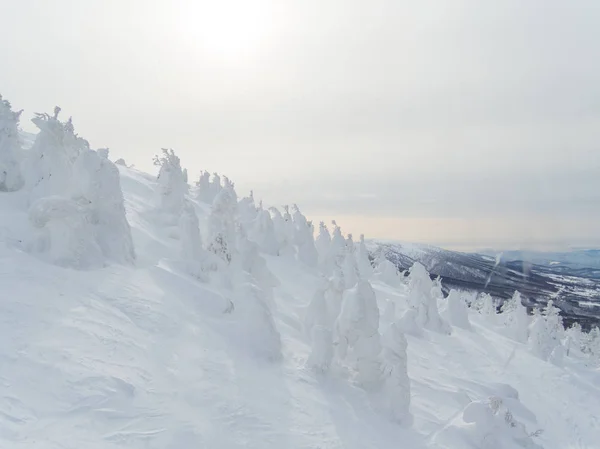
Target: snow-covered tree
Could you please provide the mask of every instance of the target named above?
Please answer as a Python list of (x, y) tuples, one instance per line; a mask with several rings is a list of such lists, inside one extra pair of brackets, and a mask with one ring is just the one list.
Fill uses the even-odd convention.
[[(279, 251), (280, 255), (292, 256), (295, 255), (292, 239), (292, 234), (293, 224), (286, 220), (279, 210), (274, 207), (269, 208), (272, 219), (278, 243)], [(291, 216), (287, 218), (291, 221)]]
[(30, 193), (30, 203), (40, 198), (58, 195), (68, 195), (71, 189), (72, 169), (71, 155), (65, 146), (65, 126), (57, 119), (61, 109), (56, 106), (53, 117), (47, 114), (36, 114), (32, 121), (40, 130), (30, 151), (25, 165), (26, 167), (25, 173), (26, 185)]
[(529, 327), (529, 337), (528, 344), (531, 351), (537, 356), (545, 360), (547, 360), (553, 348), (544, 316), (540, 312), (537, 308), (534, 311), (533, 319)]
[(227, 176), (223, 176), (223, 188), (226, 189), (230, 190), (234, 196), (237, 203), (238, 198), (235, 189), (235, 185)]
[(235, 228), (237, 208), (237, 203), (234, 195), (231, 189), (222, 189), (217, 195), (212, 205), (210, 214), (208, 218), (208, 234), (207, 249), (218, 256), (219, 258), (227, 263), (231, 262), (235, 248), (236, 243)]
[(238, 207), (239, 219), (241, 223), (249, 228), (256, 218), (259, 212), (255, 204), (253, 191), (252, 190), (248, 196), (240, 199), (238, 203)]
[(554, 306), (553, 300), (549, 300), (546, 306), (543, 310), (543, 315), (545, 319), (547, 328), (548, 335), (550, 340), (550, 345), (554, 347), (560, 344), (561, 341), (564, 336), (564, 329), (563, 320), (560, 314), (560, 309)]
[(331, 237), (328, 228), (322, 220), (319, 224), (319, 232), (317, 237), (315, 241), (315, 245), (319, 256), (319, 264), (322, 266), (326, 265), (327, 257), (328, 259), (331, 243)]
[(384, 394), (385, 407), (392, 420), (405, 426), (412, 425), (412, 416), (409, 410), (411, 398), (410, 395), (410, 382), (407, 371), (407, 341), (399, 326), (394, 323), (392, 323), (385, 332), (382, 339), (383, 346), (382, 355), (383, 364)]
[(298, 253), (298, 259), (306, 265), (310, 267), (316, 267), (318, 264), (318, 254), (315, 245), (313, 229), (311, 221), (305, 223), (301, 223), (297, 225)]
[(217, 172), (213, 173), (212, 179), (210, 182), (211, 197), (213, 201), (223, 188), (221, 184), (221, 178)]
[(361, 278), (366, 279), (370, 279), (373, 274), (373, 268), (371, 264), (368, 251), (366, 247), (365, 242), (364, 236), (362, 233), (360, 236), (360, 241), (358, 249), (356, 256), (357, 260), (358, 268)]
[(410, 268), (409, 283), (409, 306), (417, 312), (416, 319), (416, 323), (420, 326), (427, 329), (448, 334), (452, 331), (449, 324), (440, 317), (437, 301), (432, 295), (433, 282), (425, 268), (422, 264), (417, 262)]
[(292, 221), (294, 225), (294, 243), (300, 247), (304, 241), (305, 237), (305, 230), (308, 226), (308, 221), (304, 215), (301, 212), (297, 204), (292, 204)]
[(199, 220), (193, 205), (190, 201), (185, 201), (181, 216), (179, 221), (180, 235), (180, 247), (182, 258), (186, 260), (200, 260), (202, 256), (202, 241), (199, 229)]
[(214, 197), (214, 192), (210, 180), (210, 173), (207, 171), (202, 171), (200, 175), (199, 179), (196, 183), (195, 197), (200, 201), (207, 204), (212, 204)]
[(341, 229), (334, 220), (332, 224), (334, 228), (332, 235), (331, 243), (328, 256), (327, 257), (329, 263), (334, 263), (339, 259), (337, 258), (343, 257), (346, 246), (346, 242), (342, 234)]
[(348, 350), (352, 351), (352, 359), (355, 363), (358, 382), (366, 387), (371, 387), (380, 381), (381, 375), (380, 352), (381, 352), (380, 337), (378, 330), (379, 326), (379, 311), (374, 291), (368, 281), (360, 280), (355, 288), (345, 291), (343, 299), (342, 308), (335, 325), (335, 341), (337, 345), (337, 355), (342, 361), (348, 357)]
[(401, 282), (401, 279), (399, 275), (398, 268), (390, 261), (386, 258), (384, 250), (381, 248), (375, 260), (374, 277), (379, 280), (391, 286), (396, 287), (400, 286)]
[(589, 355), (590, 361), (592, 365), (600, 363), (600, 330), (598, 326), (594, 326), (584, 338), (582, 344), (582, 351)]
[(187, 189), (187, 184), (185, 181), (179, 157), (175, 155), (174, 150), (162, 149), (162, 155), (154, 157), (154, 165), (159, 166), (159, 171), (157, 179), (159, 188), (159, 197), (162, 210), (166, 212), (178, 215), (182, 210)]
[(327, 306), (329, 321), (332, 326), (339, 315), (341, 310), (345, 288), (345, 282), (342, 267), (336, 266), (330, 279), (325, 295)]
[(268, 211), (264, 210), (259, 210), (250, 231), (250, 234), (253, 240), (258, 244), (261, 251), (267, 254), (275, 256), (279, 255), (279, 244), (275, 232), (273, 221)]
[(115, 165), (125, 166), (125, 167), (127, 166), (126, 162), (123, 158), (120, 158), (115, 161)]
[(29, 209), (29, 221), (37, 231), (31, 250), (49, 262), (58, 265), (79, 269), (89, 269), (102, 267), (104, 263), (102, 250), (94, 237), (95, 233), (91, 222), (92, 218), (89, 210), (71, 199), (59, 196), (51, 196), (36, 200)]
[(453, 326), (459, 327), (468, 330), (472, 329), (468, 317), (468, 308), (460, 293), (457, 290), (451, 289), (446, 300), (447, 304), (445, 316)]
[[(75, 133), (71, 116), (63, 126), (64, 130), (63, 139), (63, 145), (71, 163), (74, 163), (79, 156), (80, 152), (84, 151), (89, 150), (89, 143), (84, 139), (80, 137)], [(102, 150), (101, 153), (105, 153)]]
[(511, 337), (520, 342), (525, 343), (528, 339), (528, 329), (530, 322), (526, 307), (522, 305), (521, 294), (516, 290), (512, 297), (504, 302), (501, 309), (501, 316), (508, 332)]
[(482, 316), (484, 316), (487, 321), (495, 325), (496, 319), (496, 307), (493, 299), (491, 295), (487, 293), (482, 293), (479, 300), (481, 304), (479, 311)]
[(352, 288), (357, 283), (359, 279), (355, 256), (349, 245), (346, 249), (345, 257), (344, 257), (342, 266), (343, 270), (345, 285), (346, 289)]
[(120, 176), (117, 167), (110, 161), (93, 150), (80, 150), (73, 167), (73, 197), (85, 210), (93, 227), (93, 235), (100, 248), (105, 259), (120, 263), (132, 264), (135, 259), (135, 252), (129, 224), (126, 217), (123, 194), (120, 183)]
[(199, 228), (199, 220), (193, 205), (190, 201), (186, 200), (184, 203), (183, 209), (179, 218), (180, 250), (181, 257), (185, 264), (188, 273), (202, 280), (208, 279), (206, 273), (210, 268), (210, 259), (206, 251), (203, 249), (201, 236)]
[(309, 367), (319, 372), (324, 372), (328, 370), (333, 356), (333, 347), (331, 325), (328, 309), (328, 305), (325, 296), (329, 286), (329, 281), (325, 278), (321, 278), (312, 299), (307, 308), (304, 323), (304, 328), (311, 340), (311, 346), (312, 350), (307, 363)]
[(579, 353), (582, 349), (583, 338), (584, 334), (581, 325), (575, 321), (569, 328), (565, 330), (566, 339), (565, 346), (566, 356), (570, 356), (572, 352)]
[(433, 298), (437, 301), (443, 300), (444, 298), (443, 291), (442, 280), (440, 276), (437, 276), (432, 282), (432, 287), (431, 294)]
[(22, 111), (12, 112), (11, 104), (0, 95), (0, 191), (8, 192), (17, 190), (21, 188), (24, 181), (21, 173), (20, 164), (20, 155), (21, 149), (19, 141), (18, 128), (19, 121)]

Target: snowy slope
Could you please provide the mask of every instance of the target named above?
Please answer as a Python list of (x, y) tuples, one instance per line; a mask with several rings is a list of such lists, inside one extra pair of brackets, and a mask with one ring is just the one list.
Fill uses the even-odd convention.
[[(502, 396), (514, 416), (531, 432), (544, 430), (532, 440), (547, 449), (600, 448), (600, 373), (577, 357), (567, 357), (562, 368), (533, 356), (526, 346), (504, 336), (501, 327), (470, 309), (472, 332), (454, 327), (451, 335), (426, 331), (419, 337), (408, 335), (408, 372), (411, 382), (413, 427), (399, 427), (373, 406), (369, 396), (341, 366), (322, 376), (304, 367), (311, 347), (301, 322), (318, 282), (318, 272), (290, 256), (263, 256), (279, 283), (270, 307), (282, 342), (282, 360), (269, 361), (255, 355), (251, 335), (240, 329), (237, 313), (227, 313), (235, 296), (216, 282), (202, 282), (180, 271), (171, 261), (177, 257), (179, 241), (157, 211), (156, 177), (119, 166), (126, 209), (138, 258), (134, 266), (112, 265), (97, 270), (79, 271), (47, 264), (27, 252), (26, 242), (32, 232), (22, 191), (0, 196), (0, 448), (222, 448), (293, 448), (314, 449), (347, 448), (480, 448), (473, 440), (474, 424), (466, 422), (462, 412), (472, 401), (487, 401), (490, 396)], [(381, 333), (407, 308), (405, 287), (393, 288), (377, 280), (372, 281), (382, 315), (380, 325)], [(207, 206), (193, 201), (202, 229), (206, 229)], [(387, 314), (389, 300), (396, 302), (396, 314)], [(504, 383), (518, 390), (518, 399)]]

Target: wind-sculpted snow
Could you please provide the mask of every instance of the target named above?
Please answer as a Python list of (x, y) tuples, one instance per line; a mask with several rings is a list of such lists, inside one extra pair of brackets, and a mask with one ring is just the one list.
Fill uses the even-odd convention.
[[(597, 447), (600, 410), (600, 330), (588, 332), (577, 326), (564, 330), (552, 303), (533, 317), (528, 315), (518, 293), (504, 306), (457, 290), (445, 298), (444, 278), (432, 280), (424, 266), (414, 265), (408, 277), (388, 268), (381, 257), (369, 266), (363, 248), (334, 223), (331, 236), (323, 223), (315, 242), (312, 223), (296, 208), (268, 209), (250, 195), (239, 199), (232, 181), (223, 176), (202, 177), (197, 189), (170, 189), (164, 180), (185, 180), (184, 169), (155, 177), (108, 161), (106, 152), (77, 147), (71, 139), (65, 160), (78, 170), (70, 174), (68, 191), (33, 199), (27, 187), (0, 195), (0, 447), (45, 449), (120, 448), (393, 449), (538, 448), (553, 449)], [(136, 258), (126, 249), (125, 222)]]

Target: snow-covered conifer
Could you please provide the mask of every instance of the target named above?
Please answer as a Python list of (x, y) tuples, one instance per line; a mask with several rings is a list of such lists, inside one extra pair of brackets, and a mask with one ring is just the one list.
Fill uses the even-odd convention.
[(531, 351), (537, 356), (545, 360), (548, 358), (553, 348), (550, 342), (550, 339), (544, 316), (540, 312), (537, 308), (534, 311), (533, 319), (529, 327), (529, 337), (528, 344)]
[(381, 374), (380, 354), (381, 350), (379, 329), (379, 311), (374, 291), (368, 281), (360, 280), (356, 286), (344, 293), (342, 307), (335, 326), (335, 341), (337, 345), (337, 354), (342, 360), (347, 357), (349, 348), (352, 351), (359, 383), (366, 387), (371, 386), (379, 382)]
[(495, 323), (496, 319), (496, 307), (493, 299), (491, 295), (487, 293), (482, 293), (481, 298), (480, 296), (481, 307), (479, 311), (481, 315), (485, 317), (487, 321), (491, 323)]
[(251, 229), (251, 235), (253, 240), (258, 244), (261, 251), (267, 254), (275, 256), (279, 255), (279, 244), (275, 232), (273, 221), (268, 211), (264, 210), (260, 210), (255, 218), (254, 223)]
[(229, 189), (221, 189), (217, 195), (212, 205), (210, 214), (208, 218), (208, 232), (207, 249), (218, 256), (219, 258), (227, 263), (231, 262), (235, 248), (236, 243), (235, 228), (237, 207), (237, 203), (232, 191)]
[(510, 336), (516, 340), (523, 343), (527, 342), (528, 338), (529, 316), (528, 316), (526, 307), (522, 305), (521, 294), (516, 290), (512, 297), (504, 302), (501, 309), (501, 316)]
[(600, 363), (600, 328), (595, 325), (585, 337), (582, 346), (582, 351), (589, 355), (590, 361), (592, 365)]
[(91, 215), (86, 207), (68, 198), (57, 196), (52, 196), (37, 199), (29, 209), (29, 220), (33, 227), (37, 230), (36, 237), (32, 245), (32, 251), (39, 254), (50, 263), (77, 269), (89, 269), (102, 267), (104, 263), (102, 251), (95, 238)]
[(213, 173), (212, 179), (210, 182), (210, 186), (212, 201), (213, 201), (223, 188), (221, 184), (221, 178), (217, 172)]
[(290, 235), (290, 231), (291, 227), (279, 210), (272, 206), (269, 210), (271, 214), (273, 224), (278, 243), (279, 251), (279, 255), (292, 256), (296, 254), (293, 246), (292, 238)]
[(326, 261), (329, 254), (331, 243), (331, 237), (326, 225), (322, 220), (319, 224), (319, 232), (317, 237), (315, 241), (315, 245), (319, 256), (319, 264), (322, 266), (326, 265)]
[(161, 206), (164, 211), (178, 215), (182, 210), (184, 203), (184, 197), (187, 190), (187, 185), (184, 179), (183, 173), (179, 157), (175, 155), (174, 150), (162, 149), (162, 155), (154, 157), (154, 164), (160, 167), (157, 179), (159, 187), (159, 197)]
[(200, 201), (207, 204), (212, 204), (215, 196), (213, 190), (210, 180), (210, 173), (207, 171), (202, 171), (200, 175), (199, 179), (196, 183), (196, 187), (195, 194), (196, 198)]
[(64, 131), (63, 136), (63, 145), (66, 153), (71, 163), (74, 163), (79, 156), (80, 152), (85, 151), (90, 149), (89, 144), (86, 140), (80, 137), (76, 134), (74, 130), (74, 126), (72, 122), (71, 116), (63, 126)]
[(389, 285), (394, 287), (398, 287), (401, 283), (401, 279), (399, 275), (398, 268), (390, 261), (385, 257), (385, 253), (383, 249), (381, 249), (378, 254), (375, 261), (374, 277), (379, 280)]
[(470, 330), (471, 326), (468, 317), (468, 309), (465, 302), (457, 290), (451, 289), (446, 300), (447, 304), (446, 311), (446, 318), (450, 321), (451, 325), (465, 329)]
[(250, 227), (256, 218), (259, 212), (255, 204), (253, 191), (250, 191), (250, 195), (239, 200), (238, 205), (239, 221), (250, 228)]
[(18, 131), (18, 127), (21, 111), (13, 112), (11, 108), (11, 104), (0, 96), (0, 191), (15, 191), (21, 188), (24, 181), (21, 173), (20, 162), (20, 153), (21, 149), (19, 141)]
[(123, 194), (120, 183), (120, 176), (117, 168), (111, 161), (90, 149), (80, 151), (73, 167), (73, 197), (85, 210), (93, 227), (93, 235), (101, 249), (105, 259), (120, 263), (133, 263), (135, 254), (130, 227), (126, 217)]
[(355, 257), (353, 252), (349, 246), (346, 247), (344, 259), (342, 267), (343, 269), (345, 285), (346, 289), (352, 288), (357, 283), (359, 278), (358, 274), (358, 270)]
[(552, 348), (560, 344), (560, 342), (564, 336), (564, 329), (563, 320), (560, 314), (560, 309), (554, 306), (553, 300), (549, 300), (546, 306), (543, 310), (543, 315), (545, 319), (547, 328), (548, 336), (550, 340), (549, 343)]
[(199, 229), (199, 220), (192, 203), (186, 200), (179, 219), (180, 241), (180, 252), (183, 260), (189, 262), (191, 271), (199, 277), (203, 277), (202, 272), (202, 263), (205, 262), (206, 255), (203, 249), (201, 235)]
[(32, 203), (39, 198), (57, 195), (68, 195), (71, 189), (72, 167), (71, 155), (67, 151), (64, 143), (65, 137), (65, 125), (59, 121), (58, 116), (61, 108), (56, 107), (53, 116), (46, 114), (36, 114), (32, 121), (40, 130), (30, 151), (26, 163), (25, 178), (27, 187), (30, 193), (30, 199)]
[(356, 256), (357, 260), (358, 268), (361, 278), (366, 279), (370, 279), (373, 274), (373, 268), (370, 261), (368, 251), (365, 244), (364, 236), (362, 233), (360, 236), (360, 241), (358, 249)]
[(341, 310), (345, 288), (345, 282), (342, 268), (340, 266), (336, 266), (330, 279), (325, 295), (327, 306), (329, 321), (333, 328), (333, 324), (339, 315)]
[(311, 222), (305, 222), (299, 222), (296, 226), (296, 238), (298, 242), (298, 259), (306, 265), (310, 267), (316, 267), (318, 264), (318, 254), (315, 245), (313, 228)]
[(305, 230), (307, 229), (308, 225), (308, 221), (306, 218), (301, 212), (297, 204), (292, 204), (292, 219), (294, 226), (294, 241), (296, 245), (301, 246), (305, 240), (306, 234)]
[(343, 236), (340, 228), (335, 221), (331, 221), (334, 228), (332, 236), (330, 248), (328, 258), (331, 261), (335, 261), (343, 253), (346, 246), (346, 242)]
[(430, 330), (449, 334), (451, 331), (449, 324), (440, 317), (437, 300), (431, 295), (433, 284), (428, 272), (422, 264), (417, 262), (410, 268), (409, 283), (409, 306), (417, 312), (416, 319), (416, 323), (420, 326)]
[(410, 396), (410, 382), (407, 371), (407, 342), (405, 337), (400, 328), (393, 322), (385, 332), (382, 339), (382, 344), (383, 348), (382, 352), (383, 366), (384, 390), (383, 389), (385, 407), (392, 420), (406, 426), (412, 425), (412, 416), (409, 410), (411, 397)]

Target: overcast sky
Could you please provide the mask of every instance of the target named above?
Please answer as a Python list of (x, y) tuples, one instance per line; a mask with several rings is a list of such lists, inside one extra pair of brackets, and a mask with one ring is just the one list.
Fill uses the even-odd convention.
[(112, 157), (123, 157), (141, 169), (152, 170), (151, 157), (162, 147), (173, 147), (193, 175), (204, 169), (230, 175), (242, 195), (251, 188), (269, 204), (297, 203), (310, 218), (339, 220), (344, 230), (376, 237), (426, 242), (456, 248), (561, 248), (569, 246), (600, 246), (600, 2), (596, 0), (407, 1), (355, 0), (183, 0), (179, 1), (119, 0), (0, 0), (0, 93), (24, 113), (23, 128), (34, 131), (28, 119), (35, 112), (51, 111), (57, 103), (74, 121), (76, 130), (95, 147), (110, 146)]

